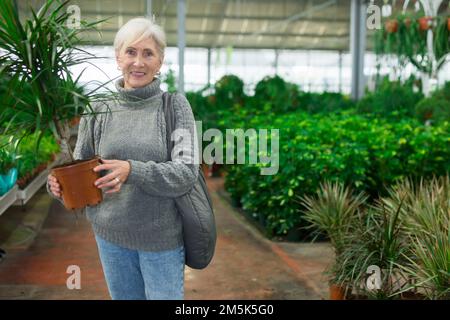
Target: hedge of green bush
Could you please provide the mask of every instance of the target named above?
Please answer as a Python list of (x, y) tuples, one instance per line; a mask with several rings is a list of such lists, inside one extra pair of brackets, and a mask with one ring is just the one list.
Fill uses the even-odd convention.
[[(313, 194), (322, 180), (339, 181), (353, 187), (355, 191), (365, 190), (373, 200), (384, 194), (385, 190), (404, 177), (417, 178), (444, 175), (450, 171), (450, 119), (435, 112), (431, 126), (420, 117), (417, 106), (426, 101), (420, 92), (414, 92), (411, 82), (404, 85), (384, 81), (375, 93), (369, 93), (356, 105), (346, 96), (336, 93), (307, 93), (299, 91), (296, 86), (285, 82), (280, 77), (264, 78), (258, 85), (253, 96), (242, 96), (237, 78), (229, 77), (221, 86), (221, 99), (217, 100), (217, 93), (206, 95), (207, 91), (187, 94), (197, 120), (204, 120), (203, 129), (218, 128), (224, 133), (226, 128), (280, 129), (280, 165), (278, 173), (272, 176), (264, 176), (260, 174), (261, 165), (228, 165), (225, 186), (235, 204), (240, 206), (264, 226), (269, 236), (284, 235), (304, 225), (295, 195)], [(448, 85), (431, 97), (450, 103)], [(234, 93), (227, 97), (224, 83), (229, 84), (238, 95)], [(220, 102), (227, 98), (232, 99), (224, 104)]]
[(227, 167), (226, 188), (235, 202), (241, 204), (243, 208), (258, 220), (264, 222), (268, 235), (282, 235), (304, 224), (298, 213), (299, 205), (294, 199), (294, 195), (310, 194), (316, 191), (322, 180), (339, 181), (353, 187), (355, 191), (364, 190), (374, 198), (383, 195), (386, 187), (407, 176), (419, 178), (449, 172), (450, 168), (450, 122), (445, 122), (438, 126), (424, 126), (414, 119), (407, 119), (394, 123), (384, 119), (372, 118), (354, 114), (350, 111), (342, 114), (312, 115), (302, 112), (277, 117), (272, 124), (267, 118), (259, 118), (260, 124), (253, 127), (280, 128), (280, 163), (279, 172), (273, 176), (260, 175), (259, 165), (231, 165)]

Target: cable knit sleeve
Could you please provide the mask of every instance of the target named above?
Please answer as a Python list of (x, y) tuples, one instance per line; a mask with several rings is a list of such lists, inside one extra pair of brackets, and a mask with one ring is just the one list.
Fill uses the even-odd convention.
[[(198, 177), (198, 170), (199, 165), (194, 151), (197, 147), (195, 131), (195, 120), (188, 100), (182, 94), (177, 94), (173, 97), (174, 101), (175, 131), (180, 133), (179, 139), (175, 139), (174, 152), (172, 152), (172, 160), (161, 163), (157, 163), (153, 161), (144, 162), (133, 160), (128, 160), (131, 166), (131, 170), (126, 183), (134, 184), (141, 188), (147, 193), (153, 196), (172, 197), (178, 197), (186, 193), (192, 188)], [(164, 114), (161, 121), (165, 121)]]
[(83, 160), (93, 158), (96, 152), (97, 143), (99, 139), (101, 114), (99, 114), (100, 108), (99, 104), (94, 104), (93, 109), (94, 114), (90, 114), (82, 116), (79, 124), (77, 140), (73, 155), (75, 160)]

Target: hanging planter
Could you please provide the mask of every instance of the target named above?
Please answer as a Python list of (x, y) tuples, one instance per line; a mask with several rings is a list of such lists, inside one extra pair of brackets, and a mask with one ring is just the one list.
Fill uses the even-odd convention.
[(397, 20), (389, 20), (385, 22), (385, 28), (388, 33), (394, 33), (398, 31), (398, 26), (399, 24)]
[(422, 17), (418, 19), (420, 30), (425, 31), (429, 30), (433, 25), (433, 18), (428, 16), (424, 17)]

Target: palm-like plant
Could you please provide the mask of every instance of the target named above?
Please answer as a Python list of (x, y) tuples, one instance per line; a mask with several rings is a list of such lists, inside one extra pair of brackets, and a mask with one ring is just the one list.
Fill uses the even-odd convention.
[(407, 265), (402, 266), (402, 268), (414, 282), (414, 286), (420, 289), (429, 299), (450, 299), (450, 179), (448, 174), (446, 177), (434, 178), (429, 181), (421, 181), (418, 187), (405, 186), (409, 194), (407, 206), (410, 213), (406, 222), (406, 227), (409, 238), (411, 241), (411, 246), (405, 257), (408, 261)]
[(31, 18), (23, 22), (19, 18), (18, 11), (12, 0), (5, 0), (0, 7), (0, 77), (9, 77), (10, 81), (7, 86), (8, 94), (2, 102), (0, 112), (0, 124), (5, 134), (16, 134), (23, 131), (27, 135), (36, 132), (42, 132), (38, 140), (36, 150), (42, 137), (47, 130), (51, 129), (62, 149), (67, 152), (73, 162), (74, 158), (68, 141), (70, 137), (68, 126), (68, 121), (83, 112), (94, 113), (91, 103), (109, 98), (109, 94), (99, 93), (99, 89), (106, 85), (99, 85), (94, 90), (87, 90), (87, 84), (81, 85), (79, 81), (82, 73), (78, 78), (74, 79), (69, 68), (80, 63), (90, 63), (90, 60), (97, 58), (79, 47), (81, 43), (81, 33), (86, 30), (94, 28), (100, 21), (89, 23), (81, 20), (79, 28), (69, 28), (66, 24), (70, 16), (66, 9), (68, 1), (48, 0), (37, 13), (30, 7)]
[[(305, 206), (304, 217), (318, 231), (326, 232), (335, 250), (336, 255), (335, 262), (327, 271), (334, 283), (353, 290), (357, 296), (380, 299), (402, 298), (404, 292), (424, 293), (429, 299), (450, 299), (450, 177), (446, 176), (426, 182), (422, 179), (417, 186), (411, 179), (405, 179), (388, 189), (388, 196), (378, 199), (371, 205), (366, 204), (367, 197), (361, 194), (354, 197), (342, 185), (327, 183), (321, 184), (317, 199), (306, 196), (301, 197), (301, 204)], [(367, 286), (367, 273), (371, 266), (377, 266), (381, 272), (380, 277), (380, 288), (371, 288)]]
[(355, 219), (357, 218), (359, 209), (369, 197), (362, 192), (354, 196), (349, 188), (345, 187), (338, 182), (334, 183), (328, 181), (321, 183), (316, 197), (304, 196), (300, 197), (300, 202), (306, 209), (302, 210), (304, 219), (311, 225), (306, 228), (315, 228), (314, 233), (325, 232), (329, 238), (335, 253), (335, 263), (327, 271), (331, 277), (331, 282), (345, 286), (348, 284), (347, 279), (340, 279), (336, 278), (335, 270), (337, 265), (341, 264), (342, 256), (348, 245), (348, 237)]
[[(372, 205), (359, 212), (358, 218), (353, 220), (353, 225), (349, 231), (347, 245), (340, 258), (340, 263), (336, 265), (335, 273), (337, 281), (348, 281), (358, 296), (365, 296), (370, 298), (385, 299), (398, 297), (398, 291), (406, 285), (408, 281), (397, 265), (403, 265), (405, 260), (403, 254), (406, 250), (407, 246), (404, 235), (402, 222), (403, 218), (402, 211), (404, 200), (400, 200), (395, 206), (389, 198), (381, 198)], [(372, 265), (380, 269), (380, 288), (369, 288), (366, 283), (367, 272)]]

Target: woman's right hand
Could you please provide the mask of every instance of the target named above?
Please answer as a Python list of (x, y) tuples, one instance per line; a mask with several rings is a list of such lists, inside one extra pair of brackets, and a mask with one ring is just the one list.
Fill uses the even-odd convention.
[(51, 191), (53, 195), (59, 198), (61, 198), (61, 190), (60, 185), (58, 181), (55, 176), (54, 176), (50, 174), (48, 176), (48, 183)]

